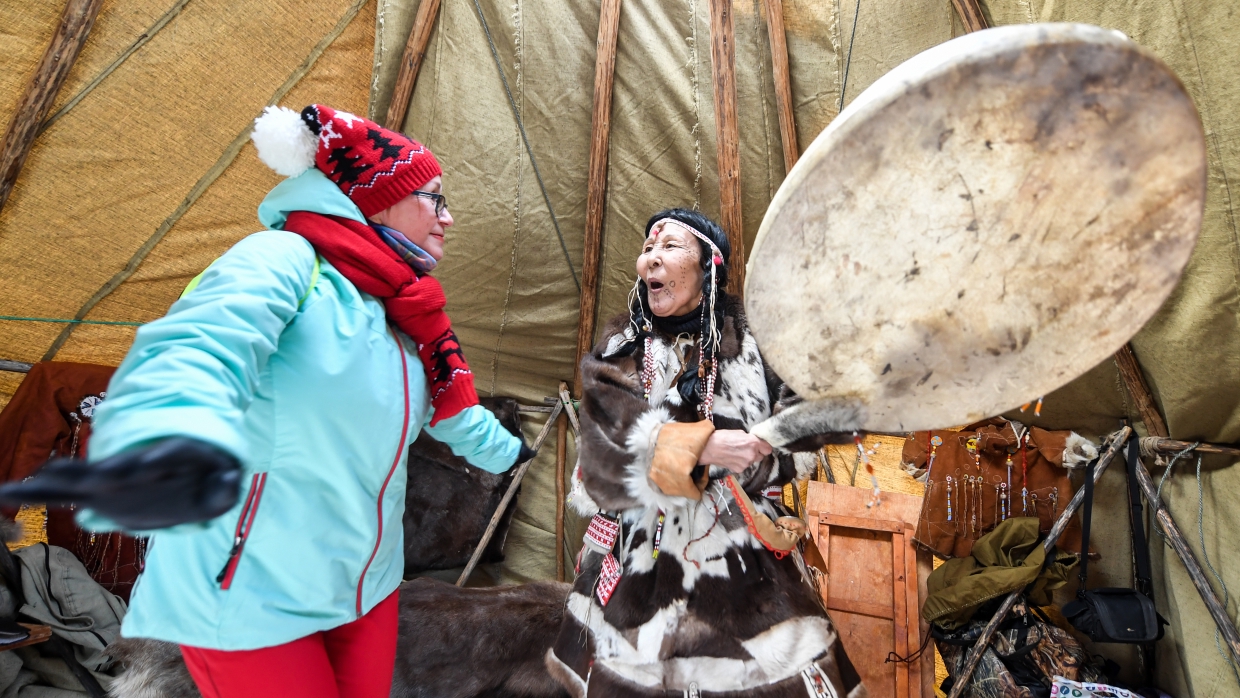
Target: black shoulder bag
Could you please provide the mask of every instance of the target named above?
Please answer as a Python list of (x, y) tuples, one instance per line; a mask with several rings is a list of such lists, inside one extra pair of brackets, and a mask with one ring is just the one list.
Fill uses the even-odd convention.
[(1139, 444), (1135, 436), (1127, 445), (1127, 475), (1129, 483), (1130, 527), (1136, 567), (1136, 589), (1124, 588), (1099, 588), (1090, 590), (1086, 588), (1088, 553), (1093, 497), (1093, 477), (1097, 462), (1090, 462), (1085, 475), (1082, 523), (1082, 544), (1079, 575), (1080, 585), (1076, 599), (1064, 605), (1062, 611), (1071, 624), (1096, 642), (1142, 644), (1156, 641), (1162, 638), (1165, 621), (1157, 612), (1152, 597), (1152, 571), (1143, 522), (1141, 495), (1135, 486), (1135, 471), (1139, 450)]

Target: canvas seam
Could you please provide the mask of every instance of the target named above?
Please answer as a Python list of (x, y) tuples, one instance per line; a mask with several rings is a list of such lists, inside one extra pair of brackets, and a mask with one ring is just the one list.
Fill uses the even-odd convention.
[(59, 109), (42, 123), (36, 136), (42, 134), (54, 123), (69, 112), (135, 53), (155, 37), (158, 33), (179, 16), (190, 0), (179, 0), (165, 12), (93, 79), (82, 88)]
[[(82, 320), (100, 302), (123, 284), (129, 277), (133, 275), (157, 245), (194, 204), (231, 165), (247, 142), (253, 129), (253, 121), (249, 120), (246, 126), (228, 146), (214, 164), (195, 184), (182, 202), (162, 223), (134, 254), (124, 268), (115, 274), (81, 306), (73, 319)], [(367, 0), (357, 0), (342, 15), (335, 26), (314, 47), (299, 67), (293, 71), (267, 102), (267, 106), (276, 104), (290, 92), (310, 70), (326, 50), (349, 26)], [(68, 340), (78, 323), (73, 323), (62, 329), (40, 361), (51, 361)]]
[[(759, 96), (762, 109), (763, 128), (766, 158), (766, 168), (767, 197), (768, 203), (773, 197), (774, 191), (772, 173), (773, 167), (772, 163), (773, 155), (769, 115), (768, 92), (765, 86), (774, 86), (773, 65), (771, 69), (772, 76), (769, 82), (767, 76), (767, 50), (763, 46), (764, 30), (765, 24), (762, 20), (762, 9), (760, 0), (753, 0), (754, 31), (756, 52), (759, 58)], [(769, 27), (766, 27), (766, 46), (770, 47)], [(778, 150), (782, 153), (782, 133)]]
[[(513, 234), (508, 281), (491, 363), (491, 382), (490, 395), (494, 396), (498, 381), (498, 365), (501, 348), (506, 328), (517, 270), (517, 257), (520, 241), (521, 228), (522, 174), (522, 144), (518, 126), (516, 145), (517, 168), (516, 193), (513, 211)], [(520, 0), (515, 0), (512, 6), (513, 12), (514, 66), (515, 70), (516, 94), (519, 110), (523, 111), (524, 103), (522, 53), (522, 25)]]
[(693, 210), (700, 210), (701, 202), (702, 163), (701, 154), (701, 126), (698, 40), (698, 16), (696, 0), (689, 0), (692, 34), (689, 38), (691, 48), (694, 125), (691, 131), (694, 141), (694, 166), (695, 172), (693, 186), (694, 197), (693, 204)]

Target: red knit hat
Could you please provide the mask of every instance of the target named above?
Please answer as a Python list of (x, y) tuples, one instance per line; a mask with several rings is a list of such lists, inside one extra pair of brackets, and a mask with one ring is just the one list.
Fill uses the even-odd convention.
[(284, 107), (268, 107), (256, 121), (252, 137), (261, 160), (278, 173), (289, 177), (297, 176), (313, 165), (326, 175), (369, 217), (390, 207), (441, 173), (442, 169), (431, 151), (416, 141), (366, 119), (322, 105), (313, 104), (304, 108), (300, 114)]

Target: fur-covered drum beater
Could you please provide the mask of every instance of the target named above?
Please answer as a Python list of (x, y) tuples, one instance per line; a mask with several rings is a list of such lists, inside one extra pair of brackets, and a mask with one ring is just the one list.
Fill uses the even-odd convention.
[(941, 44), (901, 64), (860, 95), (817, 137), (780, 187), (763, 221), (748, 262), (745, 307), (764, 358), (808, 402), (753, 431), (777, 443), (816, 430), (815, 406), (853, 404), (860, 430), (902, 432), (965, 424), (1020, 406), (1075, 379), (1120, 349), (1160, 307), (1180, 278), (1200, 230), (1206, 189), (1206, 159), (1202, 124), (1183, 85), (1163, 62), (1118, 32), (1082, 24), (1036, 24), (988, 29)]

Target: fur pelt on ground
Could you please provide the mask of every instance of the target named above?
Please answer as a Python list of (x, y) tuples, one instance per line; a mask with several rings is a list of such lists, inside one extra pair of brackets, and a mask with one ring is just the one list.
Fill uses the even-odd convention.
[[(401, 586), (397, 655), (391, 698), (567, 698), (567, 692), (550, 676), (543, 659), (560, 631), (570, 584), (541, 582), (517, 586), (464, 589), (424, 577)], [(108, 654), (126, 666), (109, 693), (114, 698), (201, 698), (176, 645), (154, 640), (121, 638), (109, 645)]]
[(172, 643), (143, 639), (130, 639), (121, 637), (108, 645), (107, 654), (125, 667), (109, 691), (109, 695), (115, 698), (202, 698), (190, 675), (178, 646)]
[[(422, 432), (410, 448), (404, 520), (405, 576), (409, 577), (419, 572), (463, 567), (472, 554), (500, 500), (512, 481), (514, 469), (499, 475), (469, 466), (465, 460), (452, 454), (449, 448)], [(512, 433), (520, 435), (520, 424), (516, 401), (510, 398), (481, 398), (480, 403), (495, 414), (502, 425)], [(508, 507), (481, 560), (483, 564), (503, 561), (504, 542), (515, 507)]]
[(567, 698), (567, 692), (553, 679), (544, 664), (544, 657), (559, 633), (564, 616), (564, 606), (571, 587), (566, 583), (538, 582), (515, 586), (464, 589), (424, 577), (402, 585), (398, 651), (392, 698), (500, 698)]

